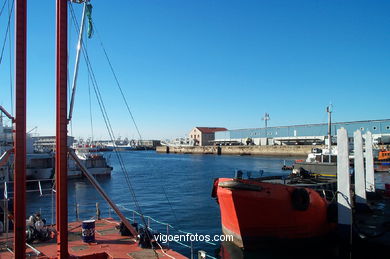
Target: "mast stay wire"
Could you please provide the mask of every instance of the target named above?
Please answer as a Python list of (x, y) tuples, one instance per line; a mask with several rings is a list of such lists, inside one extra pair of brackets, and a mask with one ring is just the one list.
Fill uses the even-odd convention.
[[(105, 124), (107, 130), (111, 141), (114, 141), (115, 137), (104, 103), (97, 83), (96, 78), (91, 65), (90, 61), (89, 56), (83, 44), (81, 44), (82, 48), (82, 52), (86, 63), (89, 76), (91, 78), (91, 82), (102, 114)], [(145, 218), (140, 205), (135, 194), (129, 175), (124, 164), (123, 158), (115, 148), (113, 153), (115, 153), (123, 173), (126, 182), (131, 195), (133, 199), (134, 204), (139, 212), (142, 220), (145, 226), (148, 227), (148, 225)], [(71, 13), (72, 19), (77, 32), (78, 30), (78, 23), (74, 11), (72, 4), (69, 2)], [(150, 235), (149, 231), (145, 231), (150, 241), (152, 241), (152, 237)], [(153, 250), (158, 258), (158, 256), (154, 248)]]
[(8, 33), (10, 26), (11, 19), (14, 7), (14, 1), (16, 0), (13, 0), (11, 10), (9, 13), (8, 18), (8, 22), (7, 24), (5, 36), (3, 42), (0, 58), (0, 64), (1, 64), (3, 57), (5, 47), (7, 40)]
[(132, 112), (131, 111), (128, 103), (125, 96), (114, 69), (112, 64), (110, 60), (106, 50), (102, 41), (96, 25), (92, 20), (92, 22), (94, 30), (96, 33), (100, 44), (104, 53), (104, 54), (116, 83), (119, 90), (122, 98), (124, 102), (128, 112), (132, 120), (138, 134), (140, 141), (142, 141), (142, 138), (138, 127)]
[[(67, 77), (70, 78), (69, 63), (69, 47), (67, 50), (67, 65), (68, 63), (67, 70)], [(71, 26), (68, 26), (68, 44), (69, 46), (71, 41), (72, 43), (71, 34), (72, 36), (71, 30)], [(68, 104), (70, 100), (70, 89), (71, 89), (70, 85), (70, 81), (68, 80), (67, 79), (67, 84), (68, 94), (67, 98)], [(72, 120), (69, 121), (70, 131), (70, 132), (73, 137), (73, 125)]]
[[(105, 48), (96, 25), (92, 20), (93, 27), (96, 34), (98, 38), (99, 43), (102, 48), (103, 51), (106, 59), (111, 71), (121, 95), (122, 98), (126, 106), (128, 112), (132, 120), (138, 134), (140, 141), (142, 141), (141, 133), (140, 132), (134, 117), (123, 91), (117, 75), (115, 71), (111, 61)], [(161, 185), (162, 187), (165, 198), (171, 210), (177, 225), (179, 225), (179, 222), (177, 216), (169, 199), (166, 191), (164, 185)]]
[[(115, 80), (118, 88), (121, 94), (123, 100), (126, 106), (128, 112), (130, 116), (137, 131), (140, 141), (142, 141), (142, 138), (138, 127), (132, 112), (131, 111), (128, 103), (121, 86), (120, 83), (113, 66), (108, 55), (103, 43), (96, 25), (92, 20), (93, 27), (96, 34), (97, 35), (100, 46), (101, 46), (110, 69)], [(171, 210), (177, 225), (179, 225), (179, 222), (176, 214), (166, 192), (164, 185), (161, 185), (163, 190), (164, 195)]]
[[(91, 133), (91, 141), (93, 144), (94, 138), (93, 121), (92, 112), (92, 107), (91, 94), (91, 90), (90, 77), (87, 77), (88, 90), (89, 104), (90, 121)], [(86, 49), (88, 48), (87, 43), (89, 41), (86, 41)]]
[[(7, 0), (5, 1), (4, 2), (4, 3), (1, 8), (0, 13), (0, 17), (2, 14), (4, 9), (6, 4), (7, 4), (8, 0)], [(8, 6), (9, 6), (9, 5), (8, 4)]]
[[(13, 103), (14, 103), (13, 98), (13, 73), (12, 66), (13, 68), (12, 61), (12, 45), (11, 34), (11, 30), (8, 30), (9, 51), (9, 59), (10, 57), (9, 63), (9, 67), (10, 85), (10, 98), (11, 110), (11, 114), (15, 113), (14, 112), (14, 110)], [(12, 17), (12, 13), (10, 7), (10, 1), (6, 0), (5, 2), (9, 3), (8, 4), (8, 15), (11, 15)], [(2, 12), (4, 10), (0, 11)], [(0, 15), (1, 16), (1, 12)], [(4, 9), (4, 6), (3, 7)]]

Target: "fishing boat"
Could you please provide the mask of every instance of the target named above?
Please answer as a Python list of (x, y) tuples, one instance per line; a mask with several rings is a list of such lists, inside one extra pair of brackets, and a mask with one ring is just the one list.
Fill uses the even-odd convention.
[(335, 228), (335, 224), (330, 218), (332, 201), (336, 187), (336, 180), (323, 180), (306, 175), (291, 175), (287, 177), (274, 176), (251, 178), (252, 172), (248, 172), (248, 178), (244, 179), (242, 171), (236, 171), (236, 176), (232, 178), (219, 178), (214, 180), (212, 195), (219, 205), (221, 214), (222, 232), (226, 235), (233, 235), (233, 243), (242, 248), (253, 248), (261, 241), (308, 239), (321, 237), (325, 236)]
[(325, 109), (328, 114), (328, 125), (327, 148), (313, 148), (311, 154), (310, 152), (305, 160), (296, 160), (293, 166), (294, 170), (301, 170), (313, 173), (321, 176), (328, 177), (335, 177), (337, 172), (337, 147), (332, 146), (331, 116), (332, 112), (332, 106), (330, 105)]
[[(91, 152), (87, 149), (84, 150), (78, 149), (75, 152), (78, 157), (83, 164), (89, 171), (92, 175), (97, 176), (110, 176), (113, 169), (113, 167), (109, 166), (107, 160), (102, 153), (98, 152)], [(83, 176), (83, 174), (80, 167), (73, 159), (69, 159), (68, 164), (68, 178), (78, 178)]]

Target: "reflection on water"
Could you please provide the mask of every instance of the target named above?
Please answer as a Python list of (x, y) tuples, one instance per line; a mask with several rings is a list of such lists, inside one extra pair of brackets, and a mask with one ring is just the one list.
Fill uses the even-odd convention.
[[(180, 154), (158, 154), (152, 151), (144, 151), (140, 152), (121, 152), (130, 176), (133, 187), (144, 214), (149, 215), (160, 221), (169, 223), (179, 229), (193, 233), (213, 235), (221, 235), (221, 228), (219, 208), (215, 200), (210, 197), (214, 178), (223, 177), (233, 177), (235, 169), (254, 170), (262, 169), (266, 172), (279, 175), (289, 173), (281, 170), (285, 158), (245, 156), (186, 155)], [(96, 214), (95, 203), (99, 201), (102, 217), (113, 216), (105, 202), (96, 191), (84, 178), (80, 180), (69, 180), (69, 206), (68, 215), (70, 220), (76, 220), (76, 204), (79, 204), (78, 212), (81, 219), (87, 219)], [(220, 247), (200, 242), (194, 244), (194, 251), (203, 250), (207, 251), (209, 255), (215, 256), (222, 255), (226, 258), (290, 258), (294, 249), (287, 250), (282, 247), (268, 249), (262, 248), (259, 252), (245, 253), (233, 246), (224, 245)], [(106, 192), (116, 203), (125, 204), (127, 208), (135, 209), (133, 201), (115, 156), (111, 156), (110, 162), (114, 168), (111, 177), (99, 178), (98, 181)], [(51, 223), (54, 209), (52, 196), (41, 196), (37, 193), (27, 194), (28, 208), (26, 212), (30, 213), (41, 210), (44, 217)], [(380, 187), (385, 182), (390, 182), (390, 173), (377, 173), (376, 177)], [(172, 245), (174, 249), (188, 256), (190, 249)], [(151, 225), (164, 234), (166, 229), (156, 225)], [(285, 163), (289, 166), (294, 159), (292, 158)], [(288, 253), (276, 256), (278, 252)], [(125, 216), (132, 217), (130, 212)], [(299, 252), (301, 258), (303, 253)]]

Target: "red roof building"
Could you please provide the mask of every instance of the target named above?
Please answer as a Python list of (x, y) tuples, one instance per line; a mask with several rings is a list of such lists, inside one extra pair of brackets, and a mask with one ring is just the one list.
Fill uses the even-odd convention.
[(213, 145), (213, 142), (212, 142), (215, 138), (215, 132), (220, 131), (227, 131), (227, 129), (226, 128), (218, 127), (194, 127), (189, 134), (189, 138), (194, 140), (195, 145), (202, 146), (206, 146)]

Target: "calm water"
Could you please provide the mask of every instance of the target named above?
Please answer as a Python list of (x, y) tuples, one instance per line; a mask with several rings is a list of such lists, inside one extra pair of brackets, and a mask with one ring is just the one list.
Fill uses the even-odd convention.
[[(256, 170), (262, 169), (272, 174), (286, 174), (281, 169), (284, 158), (278, 158), (247, 156), (184, 155), (180, 154), (159, 154), (152, 151), (145, 151), (141, 152), (121, 152), (131, 178), (131, 182), (144, 214), (152, 217), (157, 220), (169, 223), (176, 228), (193, 233), (214, 235), (221, 233), (219, 209), (211, 194), (213, 179), (220, 177), (233, 177), (235, 169)], [(108, 207), (91, 185), (85, 180), (71, 180), (69, 184), (69, 220), (75, 220), (75, 207), (76, 201), (80, 204), (81, 218), (86, 219), (95, 215), (94, 208), (94, 203), (99, 201), (103, 216), (110, 216)], [(105, 153), (114, 169), (111, 177), (98, 179), (103, 188), (116, 203), (123, 204), (128, 208), (135, 209), (133, 201), (114, 153)], [(41, 197), (37, 194), (29, 194), (28, 199), (28, 213), (40, 210), (50, 224), (53, 210), (51, 196), (45, 196)], [(233, 247), (224, 245), (221, 252), (220, 244), (215, 246), (204, 243), (194, 243), (194, 251), (202, 249), (207, 251), (209, 255), (215, 256), (223, 252), (232, 256), (224, 258), (243, 258), (242, 251)], [(275, 258), (275, 253), (278, 249), (270, 251), (264, 251), (245, 255), (245, 258)], [(173, 246), (174, 249), (188, 256), (190, 255), (190, 249), (177, 246)], [(167, 228), (157, 225), (152, 220), (151, 227), (165, 234)], [(390, 180), (388, 175), (377, 174), (378, 180), (382, 183)], [(128, 212), (125, 216), (132, 217), (132, 213)], [(292, 164), (292, 158), (285, 163)], [(276, 258), (286, 258), (285, 254)]]

